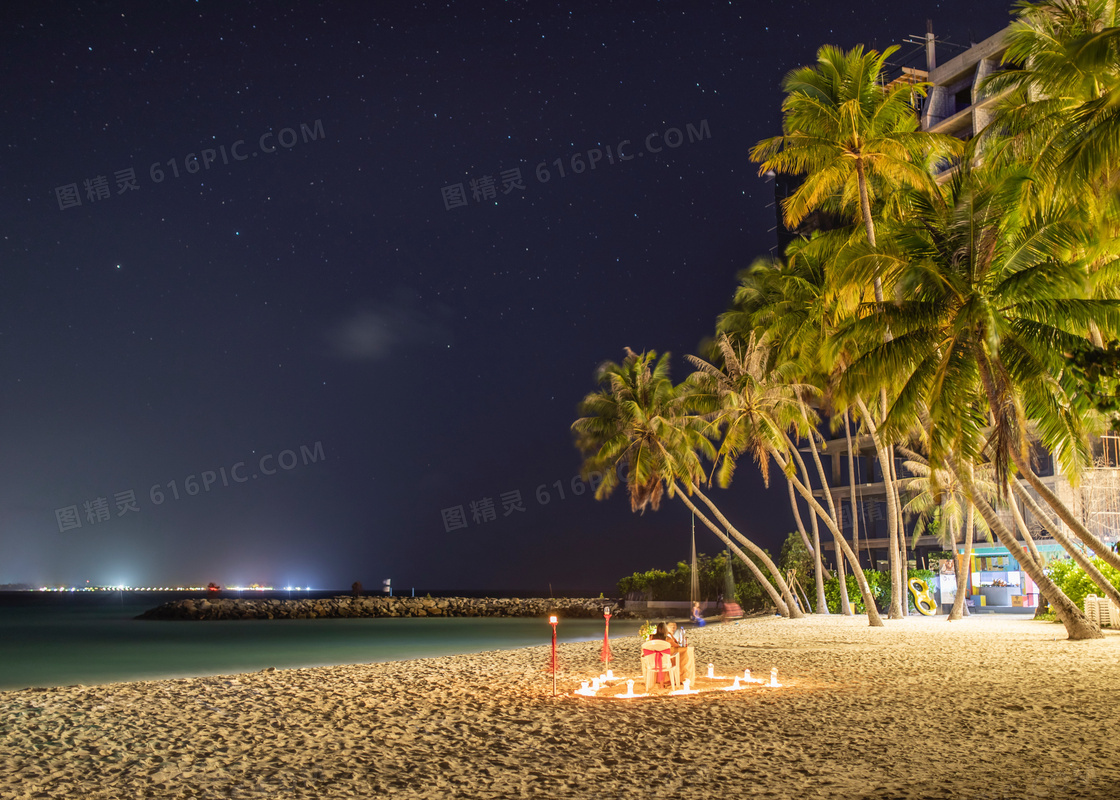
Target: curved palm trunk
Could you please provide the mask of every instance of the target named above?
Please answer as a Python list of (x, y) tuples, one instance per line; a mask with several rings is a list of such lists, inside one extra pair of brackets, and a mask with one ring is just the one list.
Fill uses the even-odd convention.
[(703, 512), (698, 509), (680, 486), (676, 484), (676, 490), (682, 501), (721, 541), (726, 547), (746, 564), (759, 583), (771, 598), (780, 614), (786, 617), (791, 616), (790, 608), (787, 603), (761, 571), (756, 563), (740, 550)]
[[(830, 614), (825, 597), (822, 556), (820, 545), (819, 527), (814, 516), (812, 520), (814, 539), (816, 550), (814, 562), (817, 603), (816, 614)], [(821, 481), (825, 496), (828, 502), (828, 509), (834, 520), (839, 522), (839, 516), (836, 512), (835, 505), (831, 495), (830, 485), (827, 481), (813, 433), (810, 431), (809, 439), (812, 456)], [(802, 409), (803, 418), (806, 414)], [(841, 581), (841, 590), (843, 591), (843, 585)]]
[(1008, 505), (1011, 511), (1017, 527), (1023, 539), (1032, 558), (1041, 565), (1044, 563), (1041, 556), (1026, 524), (1018, 505), (1018, 502), (1014, 496), (1009, 496)]
[(899, 545), (898, 540), (899, 533), (897, 527), (898, 519), (895, 496), (891, 479), (892, 471), (890, 464), (892, 460), (880, 439), (877, 428), (870, 411), (861, 399), (856, 399), (859, 405), (869, 432), (878, 453), (888, 508), (889, 562), (891, 589), (891, 598), (888, 619), (900, 619), (904, 617), (901, 602), (902, 585), (899, 579), (898, 560)]
[(948, 621), (957, 621), (967, 614), (966, 593), (969, 575), (971, 571), (971, 562), (974, 540), (974, 534), (975, 526), (974, 521), (975, 507), (970, 501), (966, 518), (964, 547), (965, 551), (963, 561), (958, 559), (954, 551), (955, 570), (957, 575), (957, 590), (953, 605), (948, 616)]
[(777, 588), (785, 600), (791, 618), (800, 618), (804, 616), (799, 604), (777, 567), (771, 559), (765, 552), (749, 539), (741, 534), (723, 515), (711, 500), (697, 486), (692, 489), (730, 534), (761, 560), (772, 575)]
[[(884, 624), (878, 612), (875, 601), (865, 577), (859, 567), (857, 558), (836, 526), (834, 521), (830, 518), (813, 496), (810, 490), (794, 478), (790, 478), (797, 491), (813, 510), (819, 515), (844, 551), (844, 555), (853, 566), (853, 571), (858, 583), (868, 616), (870, 626), (883, 628)], [(767, 451), (784, 472), (788, 464), (778, 451), (771, 447)]]
[(1061, 529), (1038, 505), (1026, 490), (1019, 482), (1013, 479), (1010, 481), (1017, 495), (1022, 497), (1026, 506), (1060, 545), (1068, 552), (1075, 562), (1110, 600), (1120, 606), (1120, 590), (1105, 577), (1082, 551)]
[(837, 574), (840, 597), (840, 613), (844, 616), (853, 616), (851, 604), (846, 585), (846, 576), (845, 559), (840, 556), (840, 547), (837, 542)]
[(967, 476), (962, 473), (960, 469), (956, 469), (958, 477), (967, 488), (972, 501), (1001, 543), (1020, 564), (1045, 595), (1058, 618), (1062, 621), (1071, 640), (1099, 639), (1103, 638), (1100, 628), (1089, 620), (1082, 612), (1023, 550), (992, 508), (982, 496), (975, 492)]
[[(1049, 487), (1045, 485), (1033, 470), (1028, 460), (1018, 447), (1010, 447), (1010, 457), (1021, 475), (1047, 504), (1070, 529), (1076, 537), (1113, 568), (1120, 570), (1120, 553), (1114, 552), (1097, 537), (1092, 534)], [(996, 391), (995, 383), (987, 357), (978, 347), (976, 360), (982, 383), (991, 408), (995, 409), (999, 408), (999, 398)]]
[(787, 479), (787, 486), (789, 497), (791, 507), (799, 533), (806, 548), (811, 553), (815, 553), (815, 549), (805, 529), (804, 523), (796, 499), (796, 495), (792, 486)]
[[(852, 548), (858, 558), (859, 546), (859, 515), (856, 511), (858, 502), (856, 485), (855, 462), (850, 427), (849, 413), (845, 409), (843, 417), (848, 458), (849, 474), (850, 504), (853, 530), (852, 535)], [(846, 581), (841, 579), (842, 614), (851, 615), (852, 613), (846, 590)], [(843, 572), (843, 559), (837, 557), (838, 566)], [(858, 564), (853, 567), (858, 570)]]
[(1067, 525), (1077, 538), (1092, 550), (1097, 556), (1116, 569), (1120, 569), (1120, 554), (1113, 551), (1097, 537), (1092, 534), (1083, 524), (1041, 480), (1033, 471), (1024, 457), (1019, 453), (1012, 452), (1012, 458), (1021, 474), (1055, 512), (1061, 521)]

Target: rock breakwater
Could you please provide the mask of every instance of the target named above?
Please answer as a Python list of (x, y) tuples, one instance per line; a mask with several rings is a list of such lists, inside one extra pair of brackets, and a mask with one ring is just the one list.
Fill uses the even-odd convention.
[(621, 609), (619, 600), (572, 598), (497, 598), (365, 597), (337, 596), (333, 598), (285, 600), (273, 599), (189, 598), (168, 602), (144, 612), (136, 619), (159, 620), (217, 620), (412, 617), (538, 617), (553, 614), (567, 618), (593, 618), (602, 616), (604, 607), (611, 606), (613, 617), (628, 618), (634, 616)]

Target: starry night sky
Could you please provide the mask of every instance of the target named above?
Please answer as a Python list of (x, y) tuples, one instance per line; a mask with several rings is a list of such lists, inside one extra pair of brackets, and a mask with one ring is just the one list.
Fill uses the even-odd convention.
[[(631, 348), (673, 352), (675, 379), (730, 300), (737, 270), (775, 245), (772, 190), (746, 158), (751, 144), (780, 131), (780, 78), (826, 43), (883, 47), (924, 31), (927, 16), (941, 39), (965, 45), (993, 34), (1008, 22), (1010, 3), (914, 2), (421, 3), (236, 3), (12, 2), (0, 14), (4, 145), (0, 171), (3, 294), (0, 300), (0, 583), (282, 585), (404, 587), (610, 592), (620, 576), (687, 557), (690, 514), (677, 500), (643, 516), (632, 515), (622, 494), (598, 504), (575, 478), (581, 462), (568, 429), (598, 364)], [(784, 485), (766, 491), (746, 464), (730, 489), (714, 496), (734, 522), (775, 551), (791, 526)], [(698, 549), (715, 553), (719, 541), (698, 526)], [(603, 153), (594, 170), (573, 171), (593, 157)]]

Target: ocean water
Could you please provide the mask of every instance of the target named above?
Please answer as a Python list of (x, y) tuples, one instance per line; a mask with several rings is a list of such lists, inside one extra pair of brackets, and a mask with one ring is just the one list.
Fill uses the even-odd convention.
[[(135, 621), (134, 616), (170, 598), (148, 594), (86, 594), (15, 593), (0, 595), (0, 690), (180, 677), (194, 677), (255, 671), (270, 667), (289, 668), (399, 660), (517, 648), (551, 643), (551, 627), (544, 618), (419, 618), (214, 621)], [(558, 643), (602, 639), (603, 619), (561, 619), (557, 629)], [(639, 620), (611, 620), (611, 638), (637, 634)]]

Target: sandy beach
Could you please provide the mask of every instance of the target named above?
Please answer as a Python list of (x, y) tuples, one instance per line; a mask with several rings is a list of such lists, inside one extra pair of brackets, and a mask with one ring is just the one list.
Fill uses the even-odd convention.
[[(581, 680), (600, 673), (598, 642), (561, 645), (560, 697), (552, 697), (548, 646), (412, 661), (0, 693), (0, 798), (37, 798), (690, 798), (1120, 798), (1120, 633), (1107, 630), (1104, 641), (1068, 642), (1060, 625), (987, 615), (956, 622), (913, 617), (871, 630), (863, 618), (752, 619), (691, 631), (699, 673), (713, 662), (718, 675), (750, 669), (761, 676), (777, 666), (782, 687), (631, 700), (590, 699), (571, 695)], [(634, 638), (612, 640), (617, 675), (637, 675), (638, 643)]]

